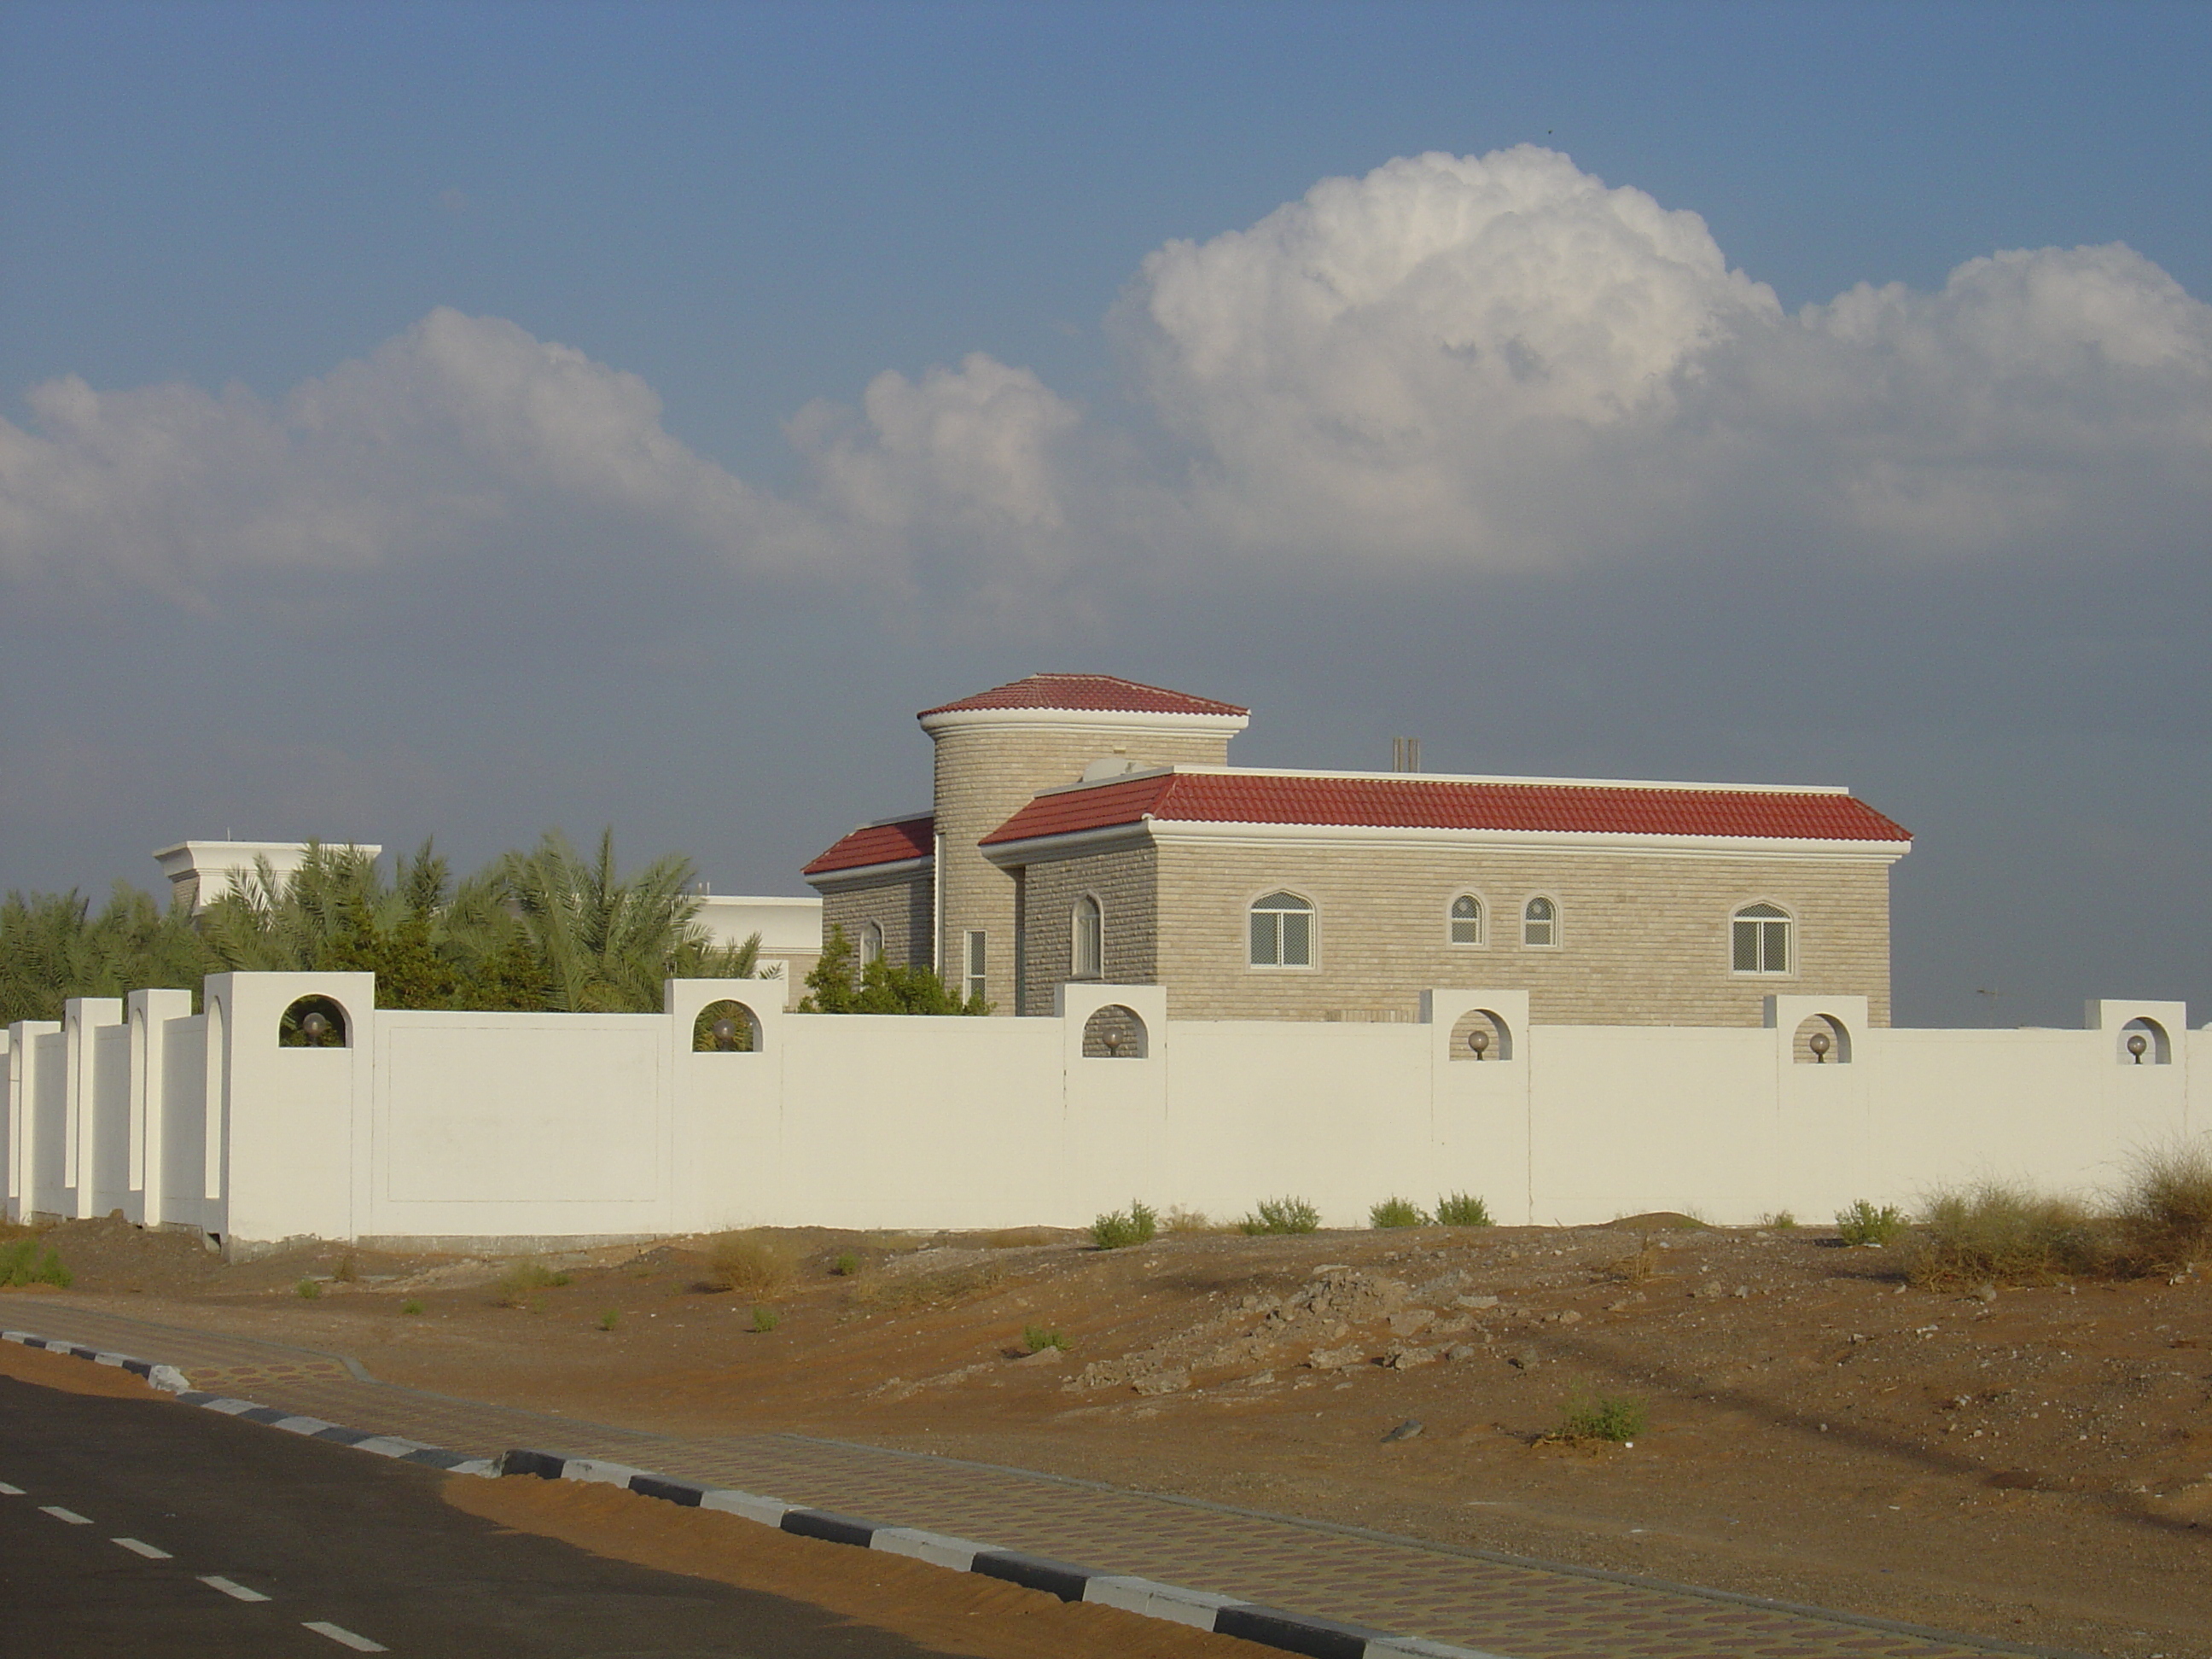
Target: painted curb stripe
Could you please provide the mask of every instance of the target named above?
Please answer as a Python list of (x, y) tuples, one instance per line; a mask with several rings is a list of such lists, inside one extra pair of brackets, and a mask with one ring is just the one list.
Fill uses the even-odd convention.
[(145, 1378), (154, 1387), (173, 1394), (179, 1402), (379, 1455), (456, 1473), (489, 1478), (497, 1474), (496, 1460), (477, 1458), (398, 1437), (384, 1436), (332, 1425), (319, 1419), (235, 1398), (191, 1389), (188, 1378), (178, 1368), (15, 1331), (0, 1330), (0, 1340), (119, 1368)]
[(617, 1484), (643, 1496), (741, 1516), (792, 1534), (901, 1555), (957, 1571), (971, 1572), (1057, 1596), (1066, 1602), (1088, 1601), (1244, 1639), (1315, 1659), (1499, 1659), (1501, 1656), (1425, 1638), (1402, 1637), (1141, 1577), (1113, 1574), (921, 1529), (889, 1527), (835, 1512), (792, 1505), (733, 1489), (708, 1488), (599, 1460), (572, 1458), (528, 1448), (507, 1450), (491, 1467), (499, 1474)]

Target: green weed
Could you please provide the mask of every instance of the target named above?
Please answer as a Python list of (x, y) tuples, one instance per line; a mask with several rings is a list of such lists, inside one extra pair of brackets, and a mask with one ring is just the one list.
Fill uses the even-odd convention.
[(324, 1293), (321, 1285), (313, 1278), (302, 1278), (295, 1285), (295, 1292), (301, 1299), (312, 1301), (320, 1298)]
[(609, 1310), (599, 1314), (597, 1321), (598, 1328), (603, 1331), (611, 1332), (616, 1329), (619, 1322), (620, 1316), (617, 1310)]
[(1483, 1227), (1494, 1225), (1494, 1218), (1481, 1196), (1463, 1193), (1455, 1193), (1439, 1196), (1435, 1218), (1439, 1224), (1455, 1227)]
[(1091, 1225), (1091, 1233), (1097, 1249), (1107, 1250), (1144, 1243), (1155, 1238), (1158, 1221), (1155, 1211), (1139, 1200), (1133, 1200), (1129, 1209), (1099, 1215)]
[(775, 1331), (780, 1323), (780, 1314), (772, 1307), (757, 1304), (752, 1310), (751, 1326), (755, 1333), (766, 1334)]
[(0, 1247), (0, 1288), (15, 1288), (40, 1284), (67, 1289), (73, 1282), (73, 1273), (63, 1264), (58, 1251), (50, 1247), (40, 1255), (36, 1237), (26, 1237)]
[(860, 1258), (857, 1254), (850, 1252), (841, 1253), (836, 1259), (830, 1269), (834, 1276), (849, 1278), (858, 1274), (860, 1266)]
[(1059, 1331), (1038, 1324), (1027, 1324), (1024, 1331), (1024, 1343), (1028, 1352), (1034, 1353), (1050, 1348), (1067, 1351), (1071, 1346)]
[(410, 1298), (400, 1304), (399, 1312), (404, 1315), (418, 1316), (424, 1312), (424, 1305), (420, 1300)]
[(2069, 1198), (2041, 1194), (2021, 1184), (1991, 1180), (1964, 1189), (1938, 1193), (1925, 1206), (1905, 1266), (1909, 1282), (1929, 1288), (1969, 1288), (1985, 1283), (2047, 1283), (2064, 1277), (2095, 1272), (2111, 1261), (2099, 1229), (2081, 1205)]
[(1370, 1227), (1378, 1230), (1425, 1227), (1432, 1224), (1430, 1215), (1410, 1200), (1394, 1195), (1371, 1206), (1370, 1212)]
[(1240, 1231), (1247, 1235), (1282, 1235), (1314, 1233), (1319, 1230), (1320, 1218), (1316, 1207), (1301, 1197), (1287, 1196), (1263, 1200), (1239, 1223)]
[(1845, 1209), (1837, 1212), (1835, 1219), (1841, 1242), (1847, 1246), (1886, 1246), (1898, 1240), (1905, 1231), (1906, 1223), (1903, 1212), (1893, 1205), (1876, 1206), (1862, 1198)]
[(1629, 1443), (1644, 1431), (1649, 1413), (1644, 1401), (1630, 1396), (1592, 1396), (1578, 1394), (1571, 1397), (1562, 1412), (1560, 1427), (1551, 1438), (1567, 1441), (1599, 1440), (1620, 1443)]

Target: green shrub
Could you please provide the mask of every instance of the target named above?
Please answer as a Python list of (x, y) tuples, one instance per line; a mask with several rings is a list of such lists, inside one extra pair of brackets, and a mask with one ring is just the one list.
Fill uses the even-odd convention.
[(1759, 1224), (1763, 1228), (1777, 1231), (1788, 1231), (1796, 1229), (1798, 1224), (1793, 1212), (1784, 1209), (1762, 1214)]
[(410, 1298), (400, 1304), (399, 1312), (404, 1315), (418, 1316), (424, 1312), (424, 1305), (420, 1300)]
[(1594, 1439), (1621, 1443), (1631, 1442), (1644, 1431), (1648, 1413), (1644, 1401), (1628, 1396), (1589, 1396), (1577, 1394), (1565, 1406), (1556, 1438), (1569, 1440)]
[(830, 1269), (834, 1276), (850, 1278), (858, 1273), (860, 1267), (860, 1259), (856, 1253), (846, 1252), (837, 1255)]
[(301, 1298), (306, 1300), (319, 1299), (323, 1294), (322, 1285), (313, 1278), (302, 1278), (295, 1285), (295, 1293)]
[(784, 1240), (762, 1231), (743, 1230), (719, 1233), (708, 1239), (704, 1252), (716, 1284), (748, 1298), (771, 1296), (784, 1289), (793, 1279), (798, 1264), (793, 1249)]
[(2118, 1202), (2118, 1215), (2125, 1265), (2140, 1273), (2172, 1273), (2186, 1267), (2212, 1246), (2212, 1149), (2202, 1142), (2174, 1144), (2142, 1152), (2134, 1159), (2131, 1177)]
[(1028, 1352), (1035, 1353), (1048, 1349), (1068, 1350), (1071, 1346), (1059, 1331), (1038, 1324), (1029, 1324), (1024, 1327), (1024, 1341)]
[(2097, 1271), (2110, 1260), (2097, 1228), (2081, 1205), (2068, 1198), (2040, 1194), (2021, 1184), (1991, 1180), (1962, 1190), (1939, 1193), (1927, 1203), (1905, 1263), (1908, 1281), (1929, 1288), (1972, 1287), (1987, 1282), (2046, 1283), (2063, 1277)]
[(751, 1323), (754, 1331), (762, 1334), (770, 1333), (775, 1330), (780, 1323), (780, 1315), (772, 1306), (757, 1305), (752, 1309)]
[(58, 1251), (50, 1247), (40, 1255), (36, 1238), (26, 1237), (0, 1248), (0, 1287), (13, 1288), (43, 1284), (67, 1289), (73, 1282), (73, 1274), (62, 1262)]
[(1424, 1227), (1431, 1224), (1431, 1217), (1410, 1200), (1395, 1195), (1371, 1206), (1370, 1213), (1370, 1226), (1376, 1230)]
[(1494, 1219), (1482, 1197), (1463, 1193), (1439, 1196), (1435, 1218), (1439, 1224), (1455, 1227), (1480, 1227), (1494, 1225)]
[(1841, 1242), (1847, 1246), (1875, 1245), (1882, 1247), (1896, 1241), (1905, 1231), (1906, 1221), (1902, 1212), (1894, 1206), (1876, 1206), (1862, 1198), (1848, 1208), (1837, 1212), (1836, 1222)]
[(1308, 1234), (1320, 1230), (1319, 1211), (1307, 1200), (1287, 1195), (1262, 1201), (1239, 1223), (1240, 1231), (1248, 1236)]
[(1155, 1238), (1158, 1228), (1157, 1212), (1141, 1201), (1133, 1200), (1128, 1210), (1100, 1214), (1093, 1223), (1090, 1231), (1097, 1249), (1107, 1250), (1144, 1243)]
[(620, 1316), (617, 1310), (609, 1310), (599, 1314), (597, 1322), (599, 1328), (604, 1331), (611, 1332), (616, 1329), (619, 1322)]

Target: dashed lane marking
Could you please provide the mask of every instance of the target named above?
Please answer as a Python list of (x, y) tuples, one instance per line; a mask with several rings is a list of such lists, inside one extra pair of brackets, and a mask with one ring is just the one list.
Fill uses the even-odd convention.
[(93, 1525), (89, 1518), (68, 1509), (56, 1505), (42, 1505), (40, 1510), (65, 1523), (75, 1525)]
[(0, 1495), (9, 1496), (17, 1496), (25, 1495), (24, 1489), (0, 1480)]
[(111, 1540), (112, 1542), (146, 1559), (158, 1560), (166, 1560), (174, 1559), (170, 1553), (131, 1537), (117, 1537)]
[(381, 1653), (389, 1650), (386, 1646), (331, 1622), (325, 1621), (305, 1621), (304, 1627), (356, 1651)]
[(209, 1575), (200, 1577), (198, 1581), (240, 1601), (252, 1602), (266, 1601), (271, 1599), (268, 1595), (237, 1583), (222, 1576)]

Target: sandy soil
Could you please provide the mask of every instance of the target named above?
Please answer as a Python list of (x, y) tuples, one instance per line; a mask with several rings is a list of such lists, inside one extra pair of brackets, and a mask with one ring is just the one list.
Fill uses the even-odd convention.
[[(924, 1239), (817, 1232), (775, 1235), (798, 1261), (788, 1285), (750, 1297), (719, 1288), (701, 1253), (673, 1245), (544, 1259), (568, 1284), (503, 1294), (506, 1262), (306, 1253), (226, 1267), (191, 1242), (105, 1222), (68, 1224), (51, 1235), (79, 1278), (65, 1299), (350, 1353), (388, 1380), (678, 1433), (787, 1430), (921, 1449), (1923, 1623), (2007, 1641), (2118, 1655), (2211, 1656), (2212, 1286), (2196, 1278), (1937, 1294), (1904, 1288), (1894, 1258), (1815, 1231), (1705, 1231), (1650, 1217), (1605, 1228), (1328, 1233), (1286, 1239), (1179, 1234), (1110, 1254), (1048, 1232)], [(1632, 1447), (1555, 1437), (1573, 1403), (1635, 1398), (1649, 1415)], [(1027, 1327), (1070, 1345), (1029, 1355)], [(756, 1305), (775, 1310), (774, 1331), (754, 1330)]]

